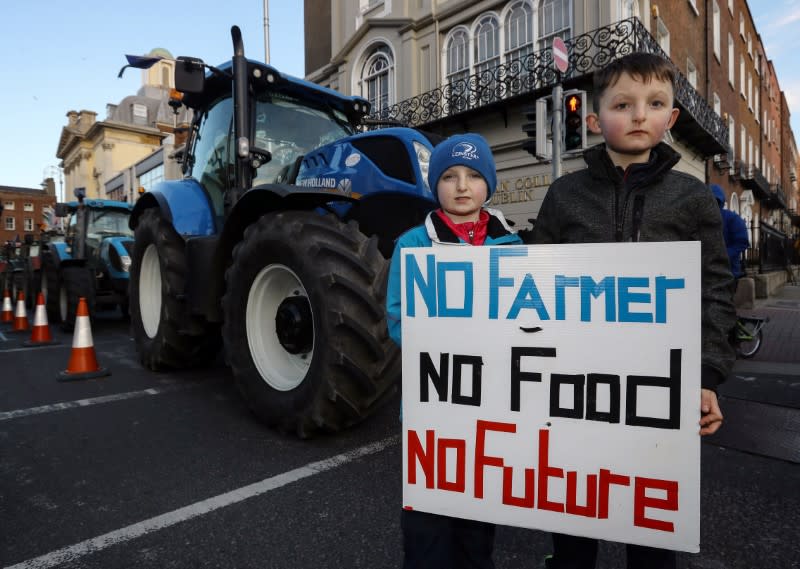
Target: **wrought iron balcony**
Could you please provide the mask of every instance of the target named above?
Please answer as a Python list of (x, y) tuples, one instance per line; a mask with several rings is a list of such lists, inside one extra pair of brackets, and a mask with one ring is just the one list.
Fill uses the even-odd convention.
[(774, 208), (778, 208), (787, 209), (787, 202), (785, 194), (782, 189), (781, 185), (777, 184), (770, 187), (770, 194), (767, 200), (767, 204)]
[[(377, 111), (370, 118), (379, 121), (395, 121), (412, 126), (430, 125), (446, 119), (500, 105), (517, 97), (534, 94), (542, 96), (558, 82), (581, 78), (623, 56), (637, 52), (655, 53), (669, 59), (656, 40), (646, 29), (638, 18), (630, 18), (577, 36), (565, 41), (569, 54), (569, 69), (562, 77), (554, 68), (552, 49), (548, 48), (529, 54), (525, 57), (471, 75)], [(722, 120), (676, 68), (676, 101), (682, 112), (673, 130), (707, 156), (728, 153), (728, 129)]]
[(743, 165), (741, 180), (743, 186), (753, 191), (754, 196), (758, 199), (769, 199), (771, 195), (770, 185), (759, 169), (752, 165)]

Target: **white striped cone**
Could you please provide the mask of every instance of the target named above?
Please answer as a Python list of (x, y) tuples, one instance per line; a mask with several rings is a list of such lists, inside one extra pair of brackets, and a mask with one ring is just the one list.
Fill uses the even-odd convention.
[(2, 311), (0, 311), (0, 322), (13, 322), (13, 313), (12, 304), (9, 292), (7, 289), (4, 292), (2, 307)]
[(37, 302), (34, 315), (34, 319), (31, 338), (23, 344), (27, 346), (49, 345), (54, 343), (50, 330), (47, 317), (44, 294), (39, 292), (37, 296)]
[(109, 371), (99, 366), (94, 349), (89, 313), (85, 298), (81, 297), (77, 308), (74, 333), (71, 354), (67, 370), (59, 373), (59, 380), (81, 379), (99, 377), (110, 375)]
[(18, 295), (14, 317), (14, 321), (12, 331), (15, 332), (23, 332), (29, 330), (29, 324), (25, 304), (24, 293), (20, 291)]

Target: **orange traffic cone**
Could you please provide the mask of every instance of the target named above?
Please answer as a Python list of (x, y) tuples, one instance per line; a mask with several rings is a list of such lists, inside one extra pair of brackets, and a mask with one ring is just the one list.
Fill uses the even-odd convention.
[(31, 338), (23, 344), (27, 346), (37, 346), (48, 345), (58, 343), (53, 340), (48, 323), (45, 302), (44, 294), (39, 292), (37, 296), (37, 302), (35, 312)]
[(86, 299), (81, 296), (77, 308), (72, 349), (67, 370), (60, 372), (57, 380), (66, 381), (102, 377), (110, 375), (110, 371), (99, 366), (94, 349), (89, 314)]
[(0, 322), (5, 323), (10, 323), (14, 321), (11, 299), (9, 290), (6, 288), (4, 291), (2, 307), (2, 311), (0, 313)]
[(24, 294), (21, 290), (18, 293), (14, 318), (12, 332), (24, 332), (28, 330), (30, 326), (27, 317)]

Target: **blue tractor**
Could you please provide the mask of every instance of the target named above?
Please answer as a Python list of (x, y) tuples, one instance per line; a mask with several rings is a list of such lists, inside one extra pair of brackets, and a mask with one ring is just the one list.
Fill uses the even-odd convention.
[(438, 136), (399, 126), (360, 133), (370, 109), (368, 101), (280, 73), (271, 66), (245, 59), (239, 27), (232, 27), (233, 60), (214, 68), (193, 57), (177, 58), (174, 84), (194, 116), (182, 162), (184, 179), (161, 182), (137, 201), (130, 222), (135, 231), (130, 287), (132, 328), (142, 363), (153, 370), (199, 365), (213, 358), (222, 344), (241, 396), (262, 422), (304, 438), (318, 431), (334, 432), (363, 420), (399, 388), (400, 354), (387, 335), (384, 302), (389, 259), (396, 236), (422, 220), (435, 205), (427, 181), (428, 160)]
[(49, 320), (61, 323), (62, 329), (73, 330), (79, 297), (85, 297), (92, 317), (98, 311), (119, 308), (125, 317), (128, 313), (128, 292), (133, 233), (128, 224), (134, 206), (124, 202), (100, 199), (85, 199), (83, 188), (77, 188), (76, 193), (78, 201), (56, 204), (56, 217), (69, 218), (64, 237), (52, 236), (43, 244), (41, 252), (41, 290), (45, 295)]

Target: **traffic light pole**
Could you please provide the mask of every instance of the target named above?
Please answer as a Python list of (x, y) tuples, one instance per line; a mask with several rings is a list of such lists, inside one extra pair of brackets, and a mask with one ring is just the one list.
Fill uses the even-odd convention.
[(559, 76), (559, 81), (554, 87), (552, 91), (553, 109), (552, 138), (552, 180), (554, 181), (560, 177), (562, 172), (562, 124), (563, 102), (562, 104), (563, 91)]

